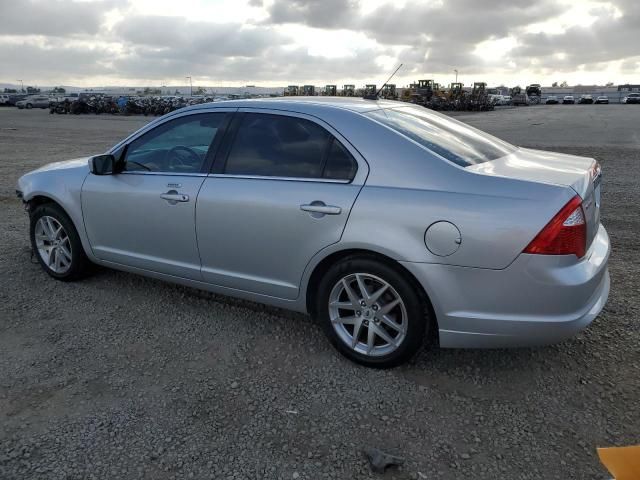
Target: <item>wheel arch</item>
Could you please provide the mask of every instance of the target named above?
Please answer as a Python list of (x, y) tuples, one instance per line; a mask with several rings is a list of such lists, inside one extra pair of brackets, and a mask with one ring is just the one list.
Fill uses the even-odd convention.
[(27, 210), (30, 214), (38, 207), (42, 205), (49, 204), (53, 204), (60, 208), (69, 218), (72, 222), (77, 231), (78, 228), (71, 215), (60, 201), (51, 196), (39, 193), (34, 195), (29, 198), (29, 200), (25, 200), (25, 204), (27, 205)]
[(320, 260), (314, 267), (306, 284), (305, 299), (306, 310), (310, 315), (315, 315), (314, 301), (317, 288), (322, 277), (332, 265), (349, 257), (355, 256), (371, 258), (384, 263), (395, 269), (412, 283), (422, 298), (430, 316), (434, 323), (433, 333), (437, 336), (438, 328), (438, 321), (429, 294), (415, 276), (398, 261), (382, 253), (362, 248), (350, 248), (332, 252)]
[(51, 204), (56, 206), (61, 209), (64, 214), (68, 217), (74, 227), (80, 238), (83, 249), (86, 255), (93, 260), (93, 256), (82, 221), (82, 216), (79, 220), (69, 209), (65, 207), (64, 202), (52, 195), (40, 192), (35, 192), (28, 197), (28, 199), (24, 199), (29, 215), (38, 207), (42, 205)]

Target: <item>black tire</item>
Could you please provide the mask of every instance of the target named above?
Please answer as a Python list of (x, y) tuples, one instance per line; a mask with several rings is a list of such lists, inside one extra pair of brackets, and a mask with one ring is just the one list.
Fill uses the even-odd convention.
[[(349, 257), (330, 267), (319, 282), (317, 293), (313, 301), (314, 315), (319, 322), (332, 345), (344, 356), (355, 362), (368, 367), (379, 368), (392, 368), (408, 361), (424, 346), (434, 323), (432, 319), (426, 298), (415, 281), (399, 268), (371, 256), (358, 255)], [(388, 283), (398, 294), (404, 303), (408, 322), (405, 336), (396, 349), (386, 355), (372, 356), (355, 351), (341, 339), (332, 324), (329, 311), (329, 301), (332, 289), (339, 281), (347, 276), (356, 273), (360, 273), (374, 275)]]
[[(46, 203), (36, 207), (30, 214), (30, 233), (31, 245), (35, 256), (43, 269), (52, 277), (58, 280), (65, 281), (73, 281), (84, 277), (89, 272), (90, 266), (90, 262), (85, 253), (80, 239), (76, 229), (71, 220), (61, 207), (53, 203)], [(35, 235), (36, 225), (39, 219), (44, 216), (48, 216), (54, 218), (63, 227), (69, 238), (69, 242), (71, 247), (71, 266), (63, 273), (57, 273), (48, 266), (43, 259), (37, 248)]]
[(31, 103), (27, 103), (26, 106), (27, 109), (32, 109), (33, 107)]

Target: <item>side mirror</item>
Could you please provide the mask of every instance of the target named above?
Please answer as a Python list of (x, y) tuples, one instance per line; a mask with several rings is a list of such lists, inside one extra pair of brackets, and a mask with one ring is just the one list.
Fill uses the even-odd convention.
[(105, 154), (103, 155), (99, 155), (92, 157), (89, 161), (90, 169), (92, 174), (97, 175), (110, 175), (116, 173), (115, 165), (116, 161), (114, 156), (110, 154)]

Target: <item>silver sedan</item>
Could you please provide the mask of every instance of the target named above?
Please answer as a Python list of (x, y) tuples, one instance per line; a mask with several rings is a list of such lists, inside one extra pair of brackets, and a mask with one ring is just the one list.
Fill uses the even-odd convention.
[(62, 281), (83, 277), (92, 263), (311, 314), (337, 349), (352, 360), (372, 367), (389, 367), (407, 361), (431, 336), (443, 347), (505, 347), (539, 345), (566, 339), (589, 324), (603, 308), (609, 292), (609, 239), (600, 221), (600, 165), (589, 158), (518, 148), (446, 116), (419, 107), (396, 102), (315, 97), (221, 102), (186, 108), (157, 119), (101, 155), (47, 165), (20, 178), (18, 190), (30, 214), (32, 247), (46, 273)]

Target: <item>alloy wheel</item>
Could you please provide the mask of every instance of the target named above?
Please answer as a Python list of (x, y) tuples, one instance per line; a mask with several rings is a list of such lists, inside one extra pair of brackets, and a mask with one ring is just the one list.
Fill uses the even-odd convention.
[(390, 354), (401, 345), (406, 335), (408, 323), (408, 319), (404, 302), (396, 290), (387, 282), (381, 278), (367, 273), (354, 273), (344, 277), (335, 284), (331, 291), (329, 298), (329, 315), (331, 323), (339, 338), (351, 349), (361, 354), (369, 356), (381, 356)]
[(67, 272), (71, 266), (72, 262), (72, 249), (70, 240), (68, 235), (61, 223), (53, 217), (49, 216), (42, 216), (37, 220), (34, 231), (36, 248), (42, 260), (49, 269), (58, 274), (63, 274)]

